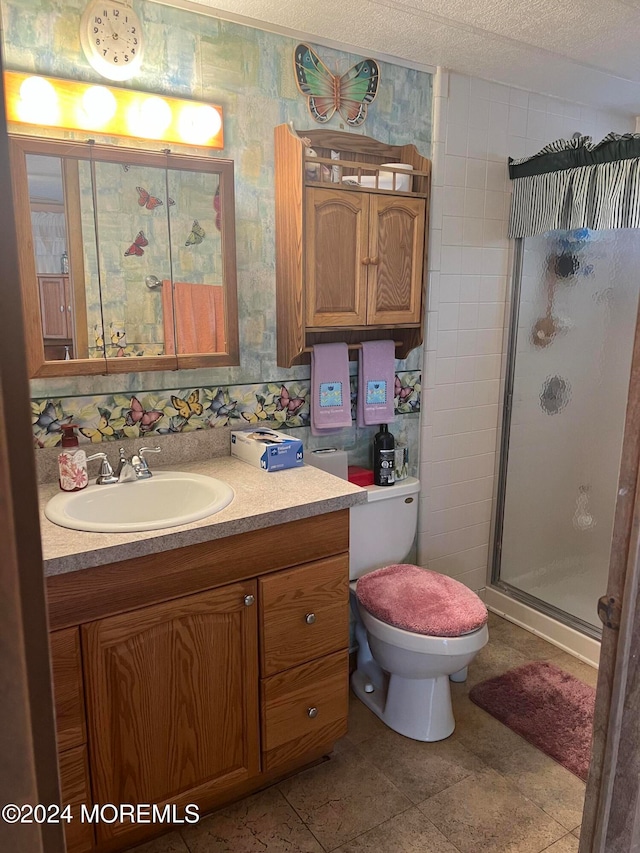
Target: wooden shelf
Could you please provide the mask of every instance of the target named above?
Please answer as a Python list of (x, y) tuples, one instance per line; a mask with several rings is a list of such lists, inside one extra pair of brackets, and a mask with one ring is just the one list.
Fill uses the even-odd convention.
[[(431, 162), (421, 156), (414, 145), (393, 146), (356, 134), (327, 130), (302, 130), (297, 132), (287, 125), (279, 125), (275, 130), (276, 248), (277, 320), (277, 362), (284, 367), (310, 362), (309, 348), (315, 344), (343, 341), (352, 347), (365, 341), (393, 338), (397, 344), (397, 358), (404, 358), (423, 341), (424, 313)], [(386, 206), (395, 197), (419, 211), (424, 224), (415, 232), (421, 242), (419, 256), (418, 311), (410, 317), (420, 316), (420, 322), (362, 324), (363, 314), (359, 314), (360, 322), (346, 325), (345, 316), (335, 317), (342, 325), (318, 325), (318, 320), (307, 326), (308, 318), (319, 316), (313, 311), (306, 311), (309, 285), (307, 202), (315, 191), (336, 190), (345, 201), (354, 191), (361, 197), (384, 197)], [(337, 167), (339, 175), (379, 175), (380, 170), (393, 173), (393, 163), (411, 163), (411, 192), (375, 187), (365, 187), (332, 180)], [(308, 180), (307, 167), (316, 164), (318, 180)], [(402, 318), (403, 312), (375, 314), (380, 321), (384, 316)], [(307, 157), (309, 143), (318, 156)], [(340, 151), (340, 160), (332, 159), (331, 151)], [(395, 174), (406, 176), (409, 170), (397, 170)], [(407, 199), (424, 200), (420, 205)], [(326, 318), (329, 322), (333, 314), (329, 311)], [(417, 257), (413, 254), (414, 271)], [(367, 306), (367, 317), (372, 313)]]

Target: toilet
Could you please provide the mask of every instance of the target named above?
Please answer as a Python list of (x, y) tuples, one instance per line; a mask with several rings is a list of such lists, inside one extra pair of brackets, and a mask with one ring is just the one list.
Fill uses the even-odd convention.
[(392, 486), (367, 486), (368, 502), (350, 509), (350, 596), (358, 645), (357, 668), (351, 679), (352, 688), (358, 698), (392, 729), (409, 738), (429, 742), (445, 739), (454, 731), (455, 723), (452, 710), (449, 681), (465, 681), (469, 664), (488, 641), (487, 610), (477, 595), (458, 581), (441, 574), (402, 563), (412, 545), (417, 527), (419, 479), (408, 478)]

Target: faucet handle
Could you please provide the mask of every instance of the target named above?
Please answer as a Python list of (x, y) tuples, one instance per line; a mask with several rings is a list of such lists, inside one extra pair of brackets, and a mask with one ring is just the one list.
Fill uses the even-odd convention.
[(154, 448), (150, 447), (143, 447), (139, 449), (138, 454), (132, 458), (132, 464), (134, 465), (138, 479), (143, 479), (151, 477), (152, 473), (149, 468), (148, 463), (145, 457), (145, 453), (160, 453), (162, 448), (158, 446)]
[(87, 457), (87, 462), (97, 459), (101, 459), (102, 461), (100, 473), (96, 480), (96, 484), (100, 485), (117, 483), (118, 479), (114, 474), (113, 469), (108, 460), (106, 453), (102, 452), (98, 452)]
[(142, 459), (145, 453), (161, 453), (161, 446), (157, 446), (153, 448), (151, 447), (143, 447), (139, 449), (138, 454)]

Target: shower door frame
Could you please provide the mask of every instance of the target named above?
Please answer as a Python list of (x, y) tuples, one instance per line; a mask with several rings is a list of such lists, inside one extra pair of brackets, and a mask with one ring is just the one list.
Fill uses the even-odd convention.
[(514, 586), (501, 578), (502, 548), (508, 469), (510, 434), (512, 415), (513, 392), (515, 377), (519, 318), (520, 314), (525, 238), (515, 238), (514, 243), (510, 314), (509, 317), (501, 424), (500, 442), (498, 450), (499, 456), (497, 468), (497, 486), (494, 500), (492, 554), (490, 584), (492, 588), (593, 639), (600, 640), (602, 636), (601, 629), (533, 595)]

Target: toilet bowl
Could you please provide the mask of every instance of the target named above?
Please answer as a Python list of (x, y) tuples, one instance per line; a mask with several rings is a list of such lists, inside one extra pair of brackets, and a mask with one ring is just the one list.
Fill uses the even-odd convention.
[[(486, 610), (476, 595), (457, 581), (411, 565), (396, 565), (410, 550), (416, 530), (419, 481), (413, 477), (391, 487), (367, 487), (368, 503), (350, 509), (350, 595), (358, 647), (357, 668), (351, 679), (353, 693), (390, 728), (410, 738), (427, 742), (441, 740), (451, 735), (455, 727), (451, 703), (449, 680), (465, 681), (468, 666), (488, 641)], [(361, 594), (358, 598), (358, 579), (363, 577)]]

